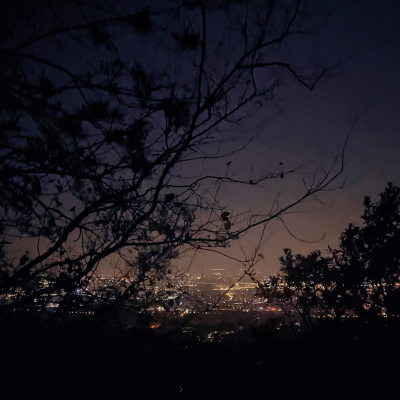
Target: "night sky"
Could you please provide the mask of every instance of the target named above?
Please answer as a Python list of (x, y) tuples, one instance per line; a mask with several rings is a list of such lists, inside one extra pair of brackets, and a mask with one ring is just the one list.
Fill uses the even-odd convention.
[[(393, 0), (326, 0), (308, 2), (310, 12), (318, 17), (319, 28), (309, 27), (312, 33), (287, 38), (279, 50), (279, 57), (290, 60), (307, 75), (326, 67), (327, 71), (311, 92), (288, 74), (270, 100), (265, 102), (262, 108), (246, 108), (242, 125), (230, 125), (221, 136), (224, 140), (221, 144), (224, 151), (234, 150), (250, 142), (241, 153), (208, 164), (194, 163), (184, 171), (179, 171), (180, 175), (193, 176), (197, 174), (235, 172), (239, 176), (256, 178), (267, 171), (276, 171), (280, 162), (286, 168), (298, 168), (296, 173), (269, 182), (263, 189), (233, 185), (224, 188), (222, 203), (232, 215), (251, 209), (255, 213), (268, 210), (277, 198), (281, 207), (303, 194), (302, 178), (309, 183), (315, 172), (321, 173), (332, 167), (335, 157), (340, 160), (345, 141), (351, 131), (345, 153), (346, 167), (334, 186), (342, 188), (318, 195), (318, 199), (313, 199), (299, 205), (283, 218), (291, 234), (287, 232), (282, 223), (276, 220), (269, 224), (265, 234), (268, 239), (260, 251), (265, 259), (256, 266), (264, 274), (273, 274), (279, 270), (279, 259), (285, 247), (304, 254), (316, 249), (325, 250), (328, 246), (337, 247), (340, 233), (351, 223), (362, 224), (360, 217), (363, 211), (363, 197), (368, 194), (375, 201), (389, 181), (400, 186), (400, 112), (399, 79), (400, 63), (400, 2)], [(63, 47), (56, 43), (54, 49), (44, 41), (30, 50), (44, 57), (48, 56), (73, 68), (79, 68), (83, 56), (90, 61), (90, 47)], [(233, 273), (243, 266), (239, 263), (212, 252), (186, 256), (172, 262), (179, 267), (185, 267), (192, 261), (192, 273), (205, 272), (211, 268), (229, 268)], [(129, 60), (129, 54), (145, 55), (147, 67), (168, 62), (167, 57), (139, 41), (133, 47), (126, 36), (120, 36), (117, 43), (121, 57)], [(232, 257), (243, 258), (241, 247), (249, 255), (259, 239), (261, 229), (254, 229), (223, 251)], [(214, 19), (212, 29), (227, 29)], [(185, 66), (183, 62), (179, 72), (184, 80)], [(109, 273), (108, 263), (104, 262), (99, 266)], [(74, 108), (74, 97), (70, 98), (70, 106)]]
[[(343, 175), (337, 179), (337, 187), (344, 183), (344, 188), (318, 196), (324, 205), (317, 201), (308, 202), (297, 207), (298, 213), (285, 216), (285, 223), (293, 234), (303, 241), (297, 240), (291, 237), (279, 221), (271, 222), (266, 233), (269, 238), (262, 250), (265, 260), (256, 266), (264, 274), (273, 274), (279, 270), (279, 258), (286, 247), (303, 254), (317, 249), (326, 250), (328, 245), (337, 246), (340, 233), (351, 223), (362, 225), (363, 199), (366, 194), (376, 200), (388, 181), (400, 186), (400, 92), (400, 26), (399, 21), (400, 3), (396, 1), (356, 1), (342, 0), (320, 2), (321, 12), (329, 12), (330, 16), (317, 33), (288, 46), (284, 50), (297, 59), (307, 62), (312, 58), (317, 64), (328, 66), (328, 71), (312, 92), (291, 80), (287, 80), (271, 103), (265, 105), (263, 111), (253, 114), (246, 128), (237, 133), (235, 143), (243, 144), (252, 134), (253, 141), (240, 157), (233, 158), (231, 167), (241, 171), (241, 167), (261, 172), (267, 165), (272, 171), (279, 161), (288, 166), (304, 165), (297, 177), (272, 183), (265, 192), (265, 197), (246, 191), (234, 189), (228, 190), (225, 199), (232, 209), (264, 209), (267, 201), (280, 192), (283, 204), (286, 193), (288, 198), (302, 188), (298, 184), (300, 176), (311, 178), (313, 172), (321, 166), (328, 167), (336, 155), (340, 154), (347, 135), (356, 119), (357, 123), (352, 130), (346, 151), (346, 166)], [(192, 272), (204, 271), (217, 266), (237, 271), (239, 264), (214, 254), (197, 255), (193, 263)], [(242, 245), (249, 255), (259, 237), (259, 231), (254, 231), (241, 240)], [(228, 254), (241, 257), (242, 251), (234, 242)]]

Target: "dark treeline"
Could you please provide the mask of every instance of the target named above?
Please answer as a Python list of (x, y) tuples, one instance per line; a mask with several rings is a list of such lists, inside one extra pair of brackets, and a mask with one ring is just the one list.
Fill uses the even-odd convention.
[(352, 320), (357, 324), (396, 324), (400, 317), (400, 188), (389, 183), (377, 202), (372, 202), (369, 196), (364, 198), (365, 209), (363, 214), (364, 226), (358, 227), (351, 224), (341, 234), (338, 249), (329, 248), (325, 256), (319, 251), (315, 251), (306, 256), (293, 254), (290, 249), (284, 249), (285, 254), (281, 259), (281, 273), (274, 277), (265, 285), (260, 284), (260, 294), (283, 307), (289, 324), (293, 324), (295, 315), (299, 315), (308, 331), (314, 331), (326, 323), (336, 325)]

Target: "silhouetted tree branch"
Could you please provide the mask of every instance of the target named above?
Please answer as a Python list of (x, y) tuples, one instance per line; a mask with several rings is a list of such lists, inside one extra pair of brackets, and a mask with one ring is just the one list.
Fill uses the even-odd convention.
[[(289, 36), (301, 32), (302, 6), (300, 1), (279, 4), (266, 1), (242, 2), (174, 1), (160, 4), (103, 6), (101, 2), (64, 1), (55, 4), (36, 2), (23, 10), (16, 1), (5, 8), (5, 24), (1, 32), (0, 105), (1, 109), (0, 144), (1, 263), (0, 278), (1, 308), (6, 309), (46, 309), (49, 302), (56, 303), (59, 309), (76, 307), (77, 291), (85, 291), (100, 262), (115, 257), (124, 261), (135, 278), (120, 287), (120, 301), (136, 299), (140, 289), (168, 270), (170, 261), (186, 251), (221, 248), (250, 229), (279, 217), (304, 200), (328, 188), (343, 170), (344, 153), (339, 167), (314, 180), (297, 200), (265, 214), (247, 216), (246, 223), (237, 223), (218, 199), (218, 189), (222, 184), (259, 185), (271, 179), (281, 179), (295, 170), (282, 168), (277, 172), (267, 172), (257, 179), (242, 179), (230, 173), (205, 174), (186, 180), (183, 171), (187, 168), (195, 168), (199, 153), (203, 162), (216, 158), (209, 149), (224, 126), (237, 125), (246, 114), (246, 107), (268, 101), (281, 82), (285, 70), (311, 90), (325, 70), (307, 76), (299, 75), (292, 61), (270, 61), (270, 54), (279, 54), (279, 44)], [(271, 70), (271, 75), (260, 76), (260, 71)], [(234, 149), (217, 157), (234, 155)]]

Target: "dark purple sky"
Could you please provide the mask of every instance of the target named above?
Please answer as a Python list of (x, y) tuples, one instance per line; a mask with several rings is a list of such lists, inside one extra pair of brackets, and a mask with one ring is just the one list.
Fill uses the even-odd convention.
[[(291, 166), (306, 164), (300, 171), (306, 179), (320, 166), (329, 166), (335, 155), (340, 154), (345, 139), (355, 118), (359, 120), (352, 132), (346, 151), (346, 168), (338, 183), (346, 182), (345, 188), (320, 195), (323, 205), (316, 201), (299, 206), (295, 209), (302, 212), (286, 216), (285, 221), (292, 233), (304, 240), (313, 241), (326, 235), (323, 240), (310, 244), (293, 239), (278, 221), (271, 223), (267, 230), (268, 240), (261, 251), (266, 261), (258, 264), (257, 268), (264, 273), (273, 274), (279, 269), (278, 257), (283, 254), (282, 248), (288, 247), (303, 254), (316, 249), (325, 250), (328, 245), (337, 246), (339, 234), (351, 223), (362, 224), (360, 217), (363, 211), (363, 196), (368, 195), (377, 200), (388, 181), (400, 186), (400, 23), (400, 2), (392, 0), (374, 1), (324, 1), (321, 12), (331, 11), (330, 17), (319, 33), (301, 41), (301, 47), (292, 46), (285, 50), (293, 57), (306, 63), (311, 58), (319, 64), (331, 67), (312, 92), (289, 80), (273, 101), (265, 106), (264, 112), (253, 115), (246, 132), (240, 131), (237, 135), (236, 143), (244, 143), (251, 134), (254, 140), (249, 147), (241, 156), (241, 161), (235, 158), (231, 166), (239, 170), (251, 161), (254, 171), (262, 171), (268, 165), (272, 170), (279, 161)], [(274, 182), (265, 193), (265, 197), (242, 191), (228, 190), (225, 199), (233, 211), (250, 206), (254, 209), (262, 209), (277, 194), (282, 192), (282, 202), (299, 192), (300, 175), (295, 178)], [(240, 268), (239, 264), (218, 255), (205, 254), (194, 257), (192, 270), (205, 272), (210, 268), (220, 267), (231, 268), (233, 272)], [(259, 236), (259, 231), (254, 231), (241, 240), (243, 248), (250, 253)], [(240, 257), (241, 253), (238, 244), (234, 243), (228, 254)]]
[[(261, 250), (265, 260), (256, 267), (264, 273), (273, 274), (279, 269), (278, 257), (283, 254), (282, 248), (290, 248), (303, 254), (316, 249), (325, 250), (328, 245), (337, 246), (339, 234), (350, 223), (360, 224), (363, 210), (363, 197), (368, 194), (375, 200), (388, 181), (400, 186), (400, 95), (400, 56), (400, 2), (396, 0), (308, 0), (312, 13), (329, 17), (317, 32), (285, 41), (279, 54), (308, 73), (307, 66), (328, 67), (327, 72), (312, 92), (288, 76), (271, 101), (265, 103), (262, 109), (248, 110), (250, 117), (239, 127), (230, 126), (229, 141), (224, 143), (226, 149), (239, 147), (252, 138), (251, 144), (239, 155), (233, 156), (230, 171), (258, 175), (266, 171), (274, 171), (280, 161), (287, 168), (303, 165), (296, 174), (271, 182), (264, 191), (254, 190), (249, 186), (238, 188), (233, 186), (225, 189), (223, 202), (232, 215), (250, 208), (255, 212), (268, 210), (278, 196), (282, 206), (299, 197), (303, 190), (301, 178), (309, 182), (315, 171), (329, 168), (336, 156), (340, 157), (346, 137), (355, 119), (359, 118), (350, 137), (346, 151), (346, 167), (336, 186), (346, 182), (344, 188), (320, 195), (318, 200), (299, 205), (293, 214), (285, 215), (285, 222), (292, 233), (303, 241), (292, 238), (279, 221), (271, 222), (266, 232), (267, 241)], [(144, 54), (148, 64), (162, 64), (168, 61), (165, 55), (160, 58), (148, 44), (137, 42), (134, 47), (127, 36), (119, 38), (120, 53), (123, 58)], [(196, 254), (192, 264), (192, 272), (205, 271), (210, 268), (223, 267), (237, 271), (242, 265), (216, 254)], [(71, 57), (71, 49), (45, 47), (56, 60), (79, 67), (84, 56), (91, 58), (89, 48), (83, 47)], [(239, 242), (233, 242), (228, 254), (234, 257), (241, 257), (240, 244), (246, 252), (251, 252), (259, 238), (260, 232), (255, 228)], [(225, 173), (227, 159), (209, 165), (220, 173)], [(190, 260), (189, 255), (174, 263), (186, 266)], [(36, 50), (39, 54), (45, 50), (40, 46)], [(180, 74), (185, 72), (184, 63)]]

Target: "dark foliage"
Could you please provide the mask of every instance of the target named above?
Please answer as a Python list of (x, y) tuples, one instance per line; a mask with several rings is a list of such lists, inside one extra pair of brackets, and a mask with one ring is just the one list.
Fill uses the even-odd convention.
[(330, 255), (326, 257), (322, 256), (320, 251), (313, 252), (307, 256), (293, 255), (289, 249), (285, 249), (285, 256), (281, 258), (282, 274), (267, 286), (262, 288), (272, 301), (280, 301), (289, 308), (297, 312), (309, 330), (315, 330), (317, 321), (320, 325), (324, 318), (338, 322), (356, 317), (359, 323), (378, 323), (385, 324), (392, 323), (400, 318), (400, 189), (389, 182), (384, 192), (380, 194), (380, 200), (374, 204), (368, 196), (364, 201), (365, 210), (362, 216), (365, 223), (362, 228), (351, 225), (341, 234), (339, 249), (329, 249)]

